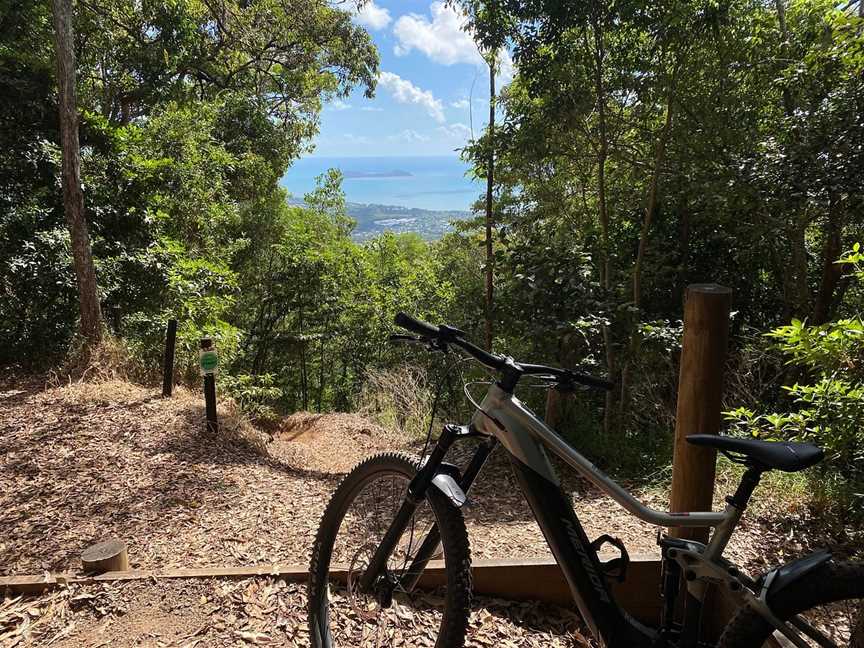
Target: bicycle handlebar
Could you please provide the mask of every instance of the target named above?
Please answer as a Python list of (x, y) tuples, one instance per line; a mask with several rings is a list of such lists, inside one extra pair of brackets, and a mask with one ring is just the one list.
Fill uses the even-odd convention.
[(548, 374), (565, 383), (573, 382), (597, 389), (610, 390), (615, 386), (609, 381), (576, 371), (542, 365), (517, 363), (506, 357), (488, 352), (464, 339), (464, 333), (458, 329), (446, 325), (436, 326), (400, 311), (395, 317), (395, 324), (428, 340), (459, 347), (487, 367), (502, 372), (509, 367), (524, 375), (533, 375)]

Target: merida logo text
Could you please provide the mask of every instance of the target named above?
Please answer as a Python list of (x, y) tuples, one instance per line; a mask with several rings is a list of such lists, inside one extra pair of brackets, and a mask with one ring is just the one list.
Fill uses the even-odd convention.
[(575, 528), (570, 520), (562, 518), (564, 524), (568, 535), (579, 556), (584, 569), (601, 600), (607, 603), (611, 602), (608, 595), (602, 576), (598, 573), (596, 568), (590, 557), (585, 550), (584, 544), (581, 539)]

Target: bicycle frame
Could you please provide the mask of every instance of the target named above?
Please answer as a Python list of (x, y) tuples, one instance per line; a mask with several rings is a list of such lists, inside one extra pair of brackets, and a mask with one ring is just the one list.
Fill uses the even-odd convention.
[(472, 428), (481, 433), (496, 437), (509, 453), (518, 480), (548, 544), (568, 583), (580, 613), (596, 638), (611, 648), (630, 646), (641, 648), (657, 645), (656, 632), (641, 625), (620, 608), (613, 597), (603, 573), (599, 559), (563, 490), (546, 452), (547, 448), (572, 468), (634, 515), (654, 525), (669, 527), (717, 527), (720, 533), (714, 533), (712, 552), (720, 554), (740, 516), (732, 506), (723, 513), (709, 512), (668, 513), (647, 507), (572, 447), (512, 395), (493, 383), (472, 419)]
[[(707, 585), (711, 582), (726, 584), (739, 598), (741, 604), (749, 604), (797, 647), (808, 648), (794, 630), (774, 616), (765, 600), (765, 587), (760, 597), (755, 594), (756, 583), (734, 570), (721, 556), (737, 525), (758, 478), (746, 488), (742, 504), (737, 493), (723, 512), (664, 512), (647, 507), (573, 448), (509, 392), (497, 384), (492, 384), (474, 415), (468, 429), (449, 426), (410, 485), (405, 499), (361, 578), (361, 587), (369, 592), (428, 487), (438, 487), (459, 506), (493, 447), (494, 441), (481, 446), (458, 484), (442, 462), (451, 444), (461, 435), (482, 435), (496, 439), (507, 449), (517, 479), (541, 530), (567, 582), (581, 615), (596, 639), (607, 648), (656, 648), (666, 644), (657, 631), (638, 622), (619, 606), (611, 592), (597, 554), (561, 485), (547, 454), (546, 448), (639, 519), (660, 527), (713, 527), (714, 531), (708, 544), (684, 542), (667, 556), (695, 574), (688, 584), (688, 603), (692, 600), (697, 615), (686, 622), (679, 646), (686, 648), (697, 646), (699, 612)], [(413, 587), (438, 545), (437, 529), (432, 529), (415, 557), (403, 583), (409, 589)], [(808, 634), (803, 621), (796, 618), (789, 622)], [(435, 482), (442, 475), (446, 483)]]
[[(714, 527), (709, 544), (685, 543), (689, 548), (678, 552), (681, 559), (686, 553), (696, 568), (696, 577), (688, 586), (689, 595), (696, 606), (697, 616), (684, 626), (688, 636), (682, 637), (681, 647), (697, 646), (698, 616), (708, 582), (754, 586), (754, 582), (739, 574), (731, 575), (722, 555), (743, 513), (744, 508), (758, 480), (746, 486), (743, 504), (736, 495), (722, 512), (662, 512), (647, 507), (572, 447), (517, 399), (497, 384), (492, 384), (472, 419), (471, 428), (477, 432), (497, 438), (508, 451), (515, 473), (535, 517), (568, 583), (580, 613), (596, 638), (607, 648), (646, 648), (659, 645), (657, 632), (642, 625), (620, 608), (610, 592), (597, 555), (564, 492), (546, 453), (546, 448), (635, 516), (654, 525), (664, 527)], [(744, 587), (731, 587), (743, 604), (749, 604), (796, 647), (809, 648), (792, 626), (827, 646), (835, 645), (797, 616), (787, 624), (777, 618), (766, 603), (764, 587), (759, 598)]]

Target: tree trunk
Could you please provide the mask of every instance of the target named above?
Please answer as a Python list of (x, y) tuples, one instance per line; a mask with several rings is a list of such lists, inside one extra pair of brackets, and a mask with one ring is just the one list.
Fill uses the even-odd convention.
[(678, 64), (676, 63), (673, 72), (668, 94), (665, 119), (664, 124), (655, 146), (654, 166), (647, 197), (645, 212), (640, 235), (637, 255), (633, 271), (633, 305), (638, 309), (641, 304), (642, 290), (641, 283), (642, 271), (651, 225), (656, 214), (657, 207), (660, 178), (665, 160), (668, 142), (674, 120), (674, 105), (678, 71)]
[(325, 322), (320, 344), (320, 356), (319, 379), (319, 386), (317, 402), (317, 411), (320, 413), (323, 407), (323, 397), (325, 389), (326, 374), (325, 369), (326, 348), (325, 341), (329, 336), (330, 317), (328, 315)]
[[(634, 306), (637, 310), (641, 308), (642, 288), (642, 272), (651, 226), (656, 215), (661, 174), (665, 161), (668, 142), (674, 121), (674, 106), (678, 69), (678, 64), (676, 61), (668, 91), (665, 120), (661, 131), (655, 144), (653, 171), (649, 184), (643, 221), (641, 229), (636, 259), (633, 267), (632, 284), (633, 293), (632, 297)], [(619, 403), (619, 420), (623, 421), (629, 405), (629, 361), (622, 361)], [(630, 346), (629, 357), (636, 357), (638, 343), (637, 328), (638, 322), (634, 322), (630, 335)]]
[(492, 350), (493, 329), (492, 325), (493, 309), (493, 295), (494, 259), (492, 233), (493, 221), (493, 209), (495, 134), (495, 100), (496, 96), (495, 83), (495, 53), (490, 55), (489, 74), (490, 94), (489, 105), (489, 154), (487, 174), (487, 180), (485, 214), (485, 237), (486, 259), (485, 286), (485, 341), (488, 352)]
[(564, 395), (558, 390), (550, 387), (547, 391), (547, 396), (545, 410), (544, 421), (549, 428), (556, 429), (561, 421), (564, 401)]
[(678, 268), (676, 274), (676, 281), (674, 293), (674, 298), (682, 297), (685, 289), (687, 278), (687, 273), (686, 269), (689, 258), (689, 253), (691, 234), (691, 222), (690, 211), (685, 199), (679, 205), (677, 210), (679, 215), (678, 244)]
[(299, 308), (300, 349), (301, 363), (301, 392), (303, 411), (308, 411), (308, 389), (307, 370), (306, 345), (304, 323), (303, 305), (301, 301)]
[[(609, 220), (606, 196), (606, 163), (608, 155), (608, 135), (607, 131), (605, 91), (603, 80), (603, 66), (605, 54), (601, 22), (599, 16), (593, 23), (594, 51), (594, 77), (598, 119), (599, 141), (597, 152), (597, 184), (599, 221), (601, 233), (601, 248), (600, 283), (604, 293), (604, 299), (609, 299), (611, 288), (611, 269), (609, 231)], [(616, 369), (616, 361), (611, 331), (608, 324), (603, 324), (601, 328), (605, 351), (608, 377), (612, 380)], [(612, 427), (612, 419), (615, 401), (613, 390), (609, 390), (606, 395), (604, 417), (604, 432), (609, 433)]]
[[(780, 47), (781, 55), (785, 61), (789, 59), (788, 52), (788, 44), (790, 40), (786, 19), (784, 0), (775, 0), (775, 6), (778, 18), (778, 24), (782, 40)], [(784, 84), (782, 92), (784, 109), (787, 116), (791, 116), (794, 112), (794, 104), (788, 86)]]
[(809, 223), (809, 219), (805, 211), (792, 222), (790, 233), (790, 266), (786, 273), (789, 279), (788, 288), (790, 292), (788, 297), (790, 309), (794, 316), (803, 319), (809, 312), (809, 305), (811, 296), (808, 278), (808, 266), (806, 234)]
[(84, 213), (84, 203), (80, 177), (80, 156), (75, 79), (75, 59), (73, 37), (73, 17), (72, 0), (54, 0), (53, 4), (58, 92), (59, 117), (62, 157), (62, 181), (65, 215), (70, 233), (72, 251), (79, 296), (80, 332), (89, 347), (100, 341), (102, 332), (100, 306), (87, 222)]
[(827, 322), (831, 315), (835, 301), (836, 291), (843, 274), (842, 264), (835, 263), (843, 252), (842, 237), (842, 223), (836, 207), (832, 204), (828, 219), (827, 227), (824, 233), (824, 240), (822, 248), (822, 265), (820, 286), (814, 304), (811, 323), (818, 325)]

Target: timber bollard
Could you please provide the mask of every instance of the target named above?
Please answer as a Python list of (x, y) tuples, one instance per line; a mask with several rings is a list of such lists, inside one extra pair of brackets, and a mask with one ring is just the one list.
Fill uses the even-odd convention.
[(209, 434), (215, 435), (218, 431), (218, 424), (216, 402), (215, 375), (218, 362), (218, 357), (212, 339), (208, 338), (203, 338), (200, 342), (201, 349), (200, 354), (200, 365), (203, 379), (206, 415), (206, 429)]
[[(722, 395), (729, 330), (729, 322), (732, 290), (715, 284), (693, 284), (686, 289), (684, 313), (684, 330), (680, 363), (670, 508), (674, 512), (710, 511), (712, 506), (716, 465), (716, 451), (711, 448), (697, 447), (687, 443), (686, 437), (692, 434), (718, 434), (721, 422)], [(672, 536), (707, 542), (708, 528), (678, 528), (669, 530)]]
[(162, 397), (171, 397), (173, 390), (173, 376), (174, 360), (176, 344), (177, 319), (170, 319), (167, 324), (163, 370), (163, 384)]
[(129, 570), (129, 562), (127, 549), (124, 543), (116, 539), (112, 539), (87, 548), (81, 555), (82, 568), (85, 572), (99, 574), (107, 572)]

